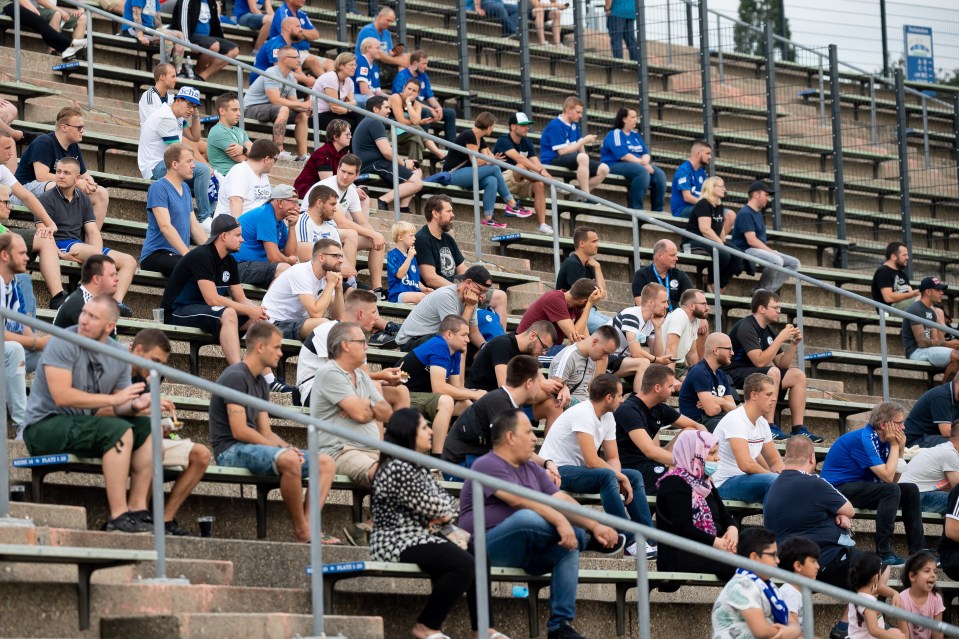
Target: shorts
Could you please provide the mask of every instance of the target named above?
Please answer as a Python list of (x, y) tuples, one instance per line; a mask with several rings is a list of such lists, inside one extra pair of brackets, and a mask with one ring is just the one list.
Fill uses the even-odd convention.
[(165, 467), (173, 467), (177, 466), (185, 468), (189, 465), (189, 456), (195, 444), (191, 440), (187, 439), (174, 440), (170, 439), (162, 439), (162, 465)]
[(260, 104), (245, 106), (244, 111), (244, 117), (264, 122), (275, 122), (279, 115), (281, 106), (271, 103)]
[(222, 55), (226, 55), (233, 50), (238, 48), (236, 44), (223, 38), (212, 36), (193, 34), (189, 36), (189, 41), (203, 48), (212, 49), (214, 44), (219, 44), (219, 49), (217, 52)]
[[(389, 188), (393, 183), (392, 161), (378, 160), (371, 163), (362, 165), (362, 173), (373, 173), (382, 179)], [(399, 183), (407, 182), (413, 175), (412, 171), (404, 166), (398, 164)]]
[[(49, 23), (54, 15), (60, 13), (56, 10), (43, 7), (37, 7), (41, 17), (45, 22)], [(61, 23), (60, 31), (71, 31), (76, 28), (79, 19), (71, 17)], [(64, 7), (69, 11), (75, 10), (73, 7)]]
[(437, 393), (417, 392), (410, 392), (410, 407), (419, 410), (428, 420), (432, 421), (436, 416), (438, 409), (438, 403), (442, 395)]
[(689, 218), (694, 207), (694, 205), (686, 205), (676, 211), (672, 211), (673, 218), (674, 217), (684, 218), (688, 219)]
[(301, 341), (300, 332), (306, 321), (305, 319), (303, 320), (281, 320), (272, 322), (275, 326), (281, 330), (284, 339)]
[(240, 16), (234, 16), (235, 19), (238, 25), (252, 29), (259, 29), (263, 26), (265, 15), (261, 13), (259, 14), (251, 12), (248, 12)]
[(120, 0), (90, 0), (85, 3), (95, 7), (98, 7), (108, 12), (112, 12), (114, 8), (118, 5), (123, 6)]
[[(221, 324), (220, 319), (226, 307), (213, 307), (203, 304), (192, 304), (183, 306), (168, 315), (170, 324), (189, 327), (197, 328), (210, 334), (218, 340)], [(241, 313), (238, 317), (238, 326), (242, 326), (250, 319)]]
[[(235, 443), (218, 455), (216, 460), (218, 465), (228, 467), (244, 468), (256, 475), (267, 476), (279, 476), (275, 460), (289, 449), (283, 447), (244, 443)], [(309, 470), (309, 451), (299, 450), (304, 456), (304, 462), (301, 468), (301, 477), (307, 477)]]
[(947, 347), (937, 346), (923, 348), (917, 348), (907, 358), (914, 361), (926, 361), (939, 368), (944, 368), (949, 365), (952, 357), (953, 349)]
[[(570, 153), (563, 155), (559, 155), (550, 162), (549, 164), (553, 165), (573, 171), (576, 171), (578, 167), (577, 153)], [(589, 177), (594, 177), (597, 173), (601, 163), (598, 161), (591, 158), (589, 160)]]
[(658, 491), (657, 481), (670, 469), (665, 465), (657, 462), (649, 461), (646, 461), (635, 464), (631, 468), (641, 473), (644, 483), (646, 495), (655, 495)]
[[(60, 252), (68, 255), (73, 246), (77, 244), (83, 244), (84, 242), (78, 239), (68, 239), (66, 240), (58, 240), (55, 242)], [(104, 247), (101, 254), (106, 255), (110, 252), (109, 248)]]
[(61, 414), (47, 417), (27, 427), (23, 435), (27, 448), (31, 455), (42, 455), (62, 453), (71, 453), (80, 457), (92, 457), (99, 458), (116, 447), (124, 434), (132, 429), (134, 450), (144, 444), (151, 434), (151, 423), (149, 417), (111, 417), (87, 415), (71, 415)]
[[(26, 189), (36, 196), (39, 196), (46, 192), (48, 184), (52, 184), (52, 181), (38, 181), (34, 180), (22, 185)], [(23, 205), (22, 201), (11, 193), (10, 197), (11, 199), (11, 204), (16, 205)]]
[(616, 356), (612, 355), (608, 357), (606, 373), (609, 374), (616, 374), (621, 367), (622, 364), (626, 357), (627, 356)]
[(517, 198), (531, 198), (533, 187), (535, 182), (527, 180), (516, 181), (517, 174), (510, 170), (504, 171), (504, 178), (508, 188), (509, 192)]
[(238, 262), (238, 272), (241, 283), (258, 286), (264, 289), (268, 288), (275, 278), (277, 263), (254, 261)]
[(335, 461), (337, 474), (344, 474), (350, 477), (353, 482), (365, 487), (370, 487), (371, 483), (368, 469), (379, 461), (379, 451), (375, 450), (345, 445), (342, 449), (331, 455)]

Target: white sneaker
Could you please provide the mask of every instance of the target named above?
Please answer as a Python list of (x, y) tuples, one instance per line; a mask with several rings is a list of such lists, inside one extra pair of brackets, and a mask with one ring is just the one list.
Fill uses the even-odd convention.
[(86, 46), (88, 42), (87, 38), (82, 38), (78, 39), (73, 39), (70, 46), (84, 47)]
[(284, 150), (279, 153), (277, 157), (277, 161), (291, 161), (296, 160), (296, 156), (291, 153)]
[(61, 57), (64, 61), (68, 60), (72, 58), (80, 51), (86, 46), (84, 45), (72, 45), (66, 49), (61, 53)]
[(636, 544), (635, 542), (626, 547), (624, 554), (626, 556), (632, 557), (636, 556)]
[(539, 233), (550, 235), (553, 235), (553, 228), (549, 225), (545, 223), (539, 225), (538, 229), (537, 229)]
[(652, 545), (646, 542), (646, 559), (656, 559), (658, 555), (658, 545)]

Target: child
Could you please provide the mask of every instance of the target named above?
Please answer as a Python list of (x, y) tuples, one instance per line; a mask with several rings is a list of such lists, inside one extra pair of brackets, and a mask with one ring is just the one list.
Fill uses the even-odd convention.
[[(784, 541), (779, 551), (780, 565), (787, 570), (792, 569), (792, 571), (804, 577), (816, 580), (819, 570), (819, 546), (810, 539), (800, 536), (795, 536)], [(779, 590), (788, 608), (791, 622), (795, 616), (795, 621), (801, 625), (803, 620), (802, 599), (802, 592), (789, 582), (782, 584)]]
[(387, 301), (411, 304), (415, 304), (422, 300), (432, 289), (421, 283), (417, 262), (415, 258), (416, 252), (414, 247), (416, 227), (409, 222), (401, 221), (393, 225), (391, 232), (396, 247), (387, 254), (388, 293)]
[[(942, 621), (942, 614), (945, 609), (941, 595), (936, 587), (937, 574), (935, 557), (927, 552), (918, 552), (907, 559), (902, 571), (903, 584), (907, 587), (901, 592), (901, 599), (897, 604), (904, 610), (928, 617), (938, 621)], [(906, 624), (909, 639), (943, 639), (943, 634), (939, 632), (933, 632), (932, 629), (912, 624)]]
[[(849, 578), (850, 588), (861, 595), (874, 600), (880, 583), (888, 580), (889, 568), (883, 564), (875, 553), (857, 553), (849, 570)], [(883, 616), (876, 611), (849, 603), (848, 608), (849, 626), (848, 639), (906, 639), (905, 630), (894, 628), (887, 629)]]

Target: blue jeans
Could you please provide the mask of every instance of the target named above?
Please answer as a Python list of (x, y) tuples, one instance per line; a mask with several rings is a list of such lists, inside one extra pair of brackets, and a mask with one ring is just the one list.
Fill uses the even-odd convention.
[[(211, 170), (209, 165), (199, 161), (195, 163), (194, 173), (191, 179), (184, 181), (189, 185), (196, 203), (197, 215), (197, 220), (201, 222), (212, 216), (209, 194), (209, 190), (211, 181)], [(154, 169), (152, 176), (152, 180), (158, 180), (165, 176), (167, 171), (164, 163), (160, 161)]]
[(763, 473), (761, 474), (745, 474), (727, 479), (718, 489), (719, 494), (722, 499), (741, 501), (751, 503), (759, 503), (763, 502), (770, 486), (779, 475), (774, 473)]
[(628, 181), (628, 207), (635, 209), (643, 209), (643, 202), (647, 191), (651, 186), (650, 199), (650, 210), (661, 213), (664, 209), (666, 186), (666, 176), (662, 169), (653, 166), (654, 171), (651, 175), (646, 167), (641, 164), (633, 162), (616, 162), (610, 166), (610, 173), (622, 176)]
[[(269, 476), (275, 476), (279, 475), (276, 465), (276, 461), (287, 449), (283, 447), (244, 443), (236, 443), (218, 455), (216, 461), (219, 466), (245, 468), (256, 475)], [(307, 478), (309, 470), (309, 451), (301, 450), (304, 456), (304, 462), (301, 469), (302, 476)]]
[[(481, 455), (466, 454), (463, 461), (458, 465), (465, 468), (471, 468), (473, 464)], [(444, 472), (443, 474), (445, 481), (456, 482), (461, 482), (465, 480), (461, 477)]]
[[(654, 527), (645, 493), (643, 476), (638, 470), (622, 468), (622, 473), (628, 478), (633, 490), (633, 498), (629, 504), (625, 506), (620, 494), (619, 484), (614, 471), (602, 468), (588, 468), (577, 466), (560, 466), (559, 471), (562, 480), (561, 489), (568, 492), (590, 494), (599, 493), (603, 509), (607, 514), (626, 519), (628, 514), (628, 520), (648, 526)], [(619, 531), (626, 535), (626, 546), (632, 545), (635, 535), (626, 531)]]
[(611, 318), (605, 315), (594, 307), (591, 307), (589, 315), (587, 319), (587, 328), (590, 333), (595, 332), (599, 327), (607, 324)]
[(688, 219), (689, 218), (694, 207), (694, 205), (686, 205), (678, 210), (671, 211), (673, 217), (676, 217)]
[(6, 393), (6, 403), (10, 418), (17, 430), (17, 438), (19, 439), (25, 426), (27, 402), (25, 348), (19, 343), (9, 339), (4, 341), (3, 356), (4, 374), (4, 381)]
[[(501, 170), (498, 166), (490, 165), (484, 165), (477, 168), (479, 186), (482, 190), (482, 206), (484, 215), (488, 217), (493, 214), (497, 193), (506, 203), (514, 200), (507, 186)], [(468, 165), (452, 171), (451, 184), (462, 188), (473, 189), (472, 167)]]
[(932, 490), (934, 491), (922, 492), (919, 493), (922, 512), (930, 512), (942, 514), (946, 514), (947, 510), (949, 492), (938, 490)]
[(238, 25), (252, 29), (259, 30), (263, 25), (265, 14), (257, 14), (252, 12), (248, 12), (235, 18)]
[(486, 13), (486, 19), (500, 22), (503, 29), (503, 37), (516, 34), (518, 28), (517, 24), (518, 14), (518, 5), (506, 5), (500, 0), (481, 0), (481, 7)]
[(911, 438), (907, 439), (907, 446), (917, 445), (921, 448), (931, 448), (943, 443), (949, 441), (949, 438), (938, 435), (929, 434), (915, 438)]
[(611, 50), (613, 57), (619, 59), (623, 59), (622, 43), (624, 38), (631, 60), (638, 61), (638, 52), (635, 35), (635, 20), (611, 15), (607, 17), (607, 28), (609, 35)]
[(560, 627), (564, 621), (571, 622), (575, 617), (579, 562), (579, 552), (584, 549), (587, 542), (587, 533), (579, 528), (573, 528), (579, 543), (578, 550), (568, 550), (558, 545), (559, 537), (555, 527), (534, 511), (527, 509), (520, 509), (499, 524), (486, 532), (487, 550), (490, 564), (495, 566), (520, 568), (533, 575), (551, 573), (550, 588), (550, 615), (547, 626), (550, 631)]

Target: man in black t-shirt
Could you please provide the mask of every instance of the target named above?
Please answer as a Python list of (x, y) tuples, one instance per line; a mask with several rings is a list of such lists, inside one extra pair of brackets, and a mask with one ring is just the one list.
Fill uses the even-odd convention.
[(892, 242), (887, 245), (885, 253), (886, 261), (875, 271), (871, 285), (871, 296), (875, 301), (893, 306), (901, 310), (905, 310), (920, 296), (920, 291), (912, 289), (904, 270), (908, 265), (910, 259), (908, 247), (901, 242)]
[(214, 218), (209, 239), (206, 244), (188, 252), (177, 264), (167, 283), (161, 303), (167, 323), (198, 328), (218, 338), (228, 364), (232, 365), (240, 361), (240, 349), (239, 330), (245, 330), (256, 321), (269, 319), (264, 309), (248, 300), (240, 283), (236, 261), (233, 256), (242, 242), (242, 232), (236, 219), (229, 215), (222, 215)]
[[(599, 250), (599, 238), (595, 229), (587, 226), (580, 226), (575, 229), (572, 236), (574, 251), (562, 262), (556, 281), (556, 289), (570, 290), (573, 284), (578, 280), (584, 278), (594, 280), (598, 288), (602, 291), (600, 299), (607, 299), (607, 291), (601, 265), (597, 257)], [(590, 334), (613, 319), (598, 311), (594, 305), (590, 309), (587, 326)]]
[[(653, 246), (653, 259), (652, 263), (636, 271), (632, 283), (632, 291), (636, 305), (641, 305), (641, 297), (643, 288), (650, 283), (657, 283), (662, 285), (667, 289), (669, 306), (668, 311), (679, 308), (680, 298), (685, 291), (693, 287), (687, 274), (677, 268), (678, 258), (678, 249), (675, 243), (667, 239), (661, 239)], [(701, 326), (701, 331), (705, 332), (709, 328)]]
[[(393, 185), (394, 181), (392, 162), (393, 156), (385, 125), (373, 118), (363, 118), (357, 126), (352, 137), (352, 151), (363, 160), (362, 172), (376, 174), (388, 185)], [(397, 171), (399, 187), (398, 192), (401, 212), (409, 212), (408, 207), (410, 199), (423, 188), (422, 172), (411, 159), (398, 159)], [(366, 109), (375, 114), (389, 118), (391, 108), (386, 96), (375, 95), (366, 102)], [(391, 209), (395, 195), (392, 189), (378, 198), (377, 203), (381, 208)]]

